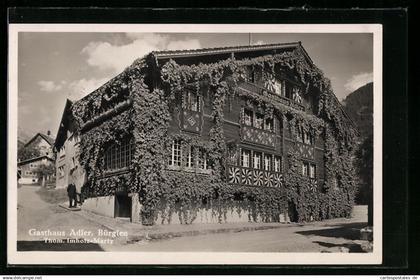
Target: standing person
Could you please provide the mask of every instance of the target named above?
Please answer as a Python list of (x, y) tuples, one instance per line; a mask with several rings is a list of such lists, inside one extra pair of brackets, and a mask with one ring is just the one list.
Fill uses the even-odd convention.
[[(76, 188), (74, 184), (72, 183), (70, 183), (67, 188), (67, 191), (69, 199), (69, 208), (72, 208), (77, 206), (76, 197)], [(73, 204), (74, 201), (74, 206)]]

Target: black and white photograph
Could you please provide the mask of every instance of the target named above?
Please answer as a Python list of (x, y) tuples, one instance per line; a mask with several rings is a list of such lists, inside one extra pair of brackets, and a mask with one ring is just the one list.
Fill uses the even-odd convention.
[(139, 263), (170, 264), (380, 264), (382, 256), (382, 195), (381, 116), (382, 112), (381, 25), (202, 25), (106, 25), (12, 24), (10, 28), (9, 79), (9, 148), (8, 216), (8, 257), (15, 264)]

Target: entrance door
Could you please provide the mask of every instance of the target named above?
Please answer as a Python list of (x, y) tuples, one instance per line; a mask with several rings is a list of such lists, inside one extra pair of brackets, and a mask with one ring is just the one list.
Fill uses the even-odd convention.
[(298, 222), (298, 212), (297, 212), (295, 203), (291, 201), (288, 201), (288, 212), (289, 218), (291, 222)]
[(130, 218), (131, 218), (131, 205), (132, 207), (131, 197), (128, 196), (128, 194), (116, 194), (115, 199), (115, 217)]

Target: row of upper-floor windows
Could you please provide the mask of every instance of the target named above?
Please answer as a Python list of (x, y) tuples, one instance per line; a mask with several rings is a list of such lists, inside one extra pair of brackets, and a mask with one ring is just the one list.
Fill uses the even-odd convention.
[(298, 129), (297, 132), (297, 141), (301, 143), (303, 143), (309, 145), (314, 145), (315, 143), (315, 139), (314, 135), (307, 131), (305, 131), (302, 129)]
[(279, 76), (269, 73), (265, 74), (263, 79), (262, 69), (248, 69), (248, 75), (247, 80), (252, 83), (258, 84), (262, 84), (269, 91), (281, 96), (291, 99), (298, 103), (302, 103), (302, 87), (296, 83), (294, 83), (287, 79), (281, 78)]
[(243, 121), (242, 121), (244, 125), (251, 126), (260, 129), (262, 129), (273, 132), (275, 131), (274, 124), (274, 119), (271, 117), (265, 117), (263, 114), (255, 112), (252, 110), (244, 108), (243, 111)]
[(197, 112), (201, 112), (202, 110), (201, 100), (201, 96), (195, 92), (189, 91), (187, 91), (183, 93), (182, 106), (183, 109), (192, 111)]
[(278, 172), (282, 172), (282, 160), (281, 156), (275, 155), (268, 153), (264, 153), (250, 150), (246, 149), (242, 149), (241, 152), (240, 164), (242, 167)]

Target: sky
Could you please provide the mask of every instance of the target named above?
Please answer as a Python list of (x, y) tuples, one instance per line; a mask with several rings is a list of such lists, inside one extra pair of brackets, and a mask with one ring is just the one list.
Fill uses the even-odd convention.
[[(245, 45), (249, 45), (249, 34), (229, 33), (118, 33), (20, 32), (18, 38), (18, 134), (24, 138), (30, 137), (39, 132), (46, 133), (49, 129), (53, 137), (56, 135), (63, 111), (66, 99), (77, 100), (91, 92), (122, 71), (136, 59), (154, 50), (167, 50), (204, 48)], [(251, 44), (263, 44), (293, 42), (300, 41), (314, 62), (332, 82), (333, 89), (339, 100), (343, 100), (348, 94), (367, 83), (373, 81), (373, 35), (365, 33), (300, 33), (291, 34), (287, 33), (267, 34), (251, 34)]]

